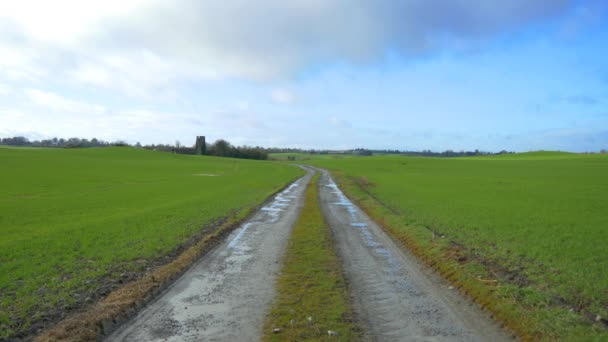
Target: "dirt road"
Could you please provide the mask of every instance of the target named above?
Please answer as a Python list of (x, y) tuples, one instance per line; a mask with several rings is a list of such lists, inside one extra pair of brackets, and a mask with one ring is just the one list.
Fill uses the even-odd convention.
[(107, 338), (106, 341), (254, 341), (259, 339), (266, 309), (273, 299), (275, 279), (280, 268), (285, 245), (303, 204), (304, 191), (311, 178), (311, 171), (308, 174), (288, 187), (233, 233), (221, 244), (199, 261), (173, 284), (165, 293), (143, 310), (133, 319)]
[(343, 262), (344, 271), (350, 284), (355, 312), (363, 324), (366, 331), (365, 340), (382, 341), (506, 341), (512, 339), (505, 333), (479, 309), (464, 299), (443, 280), (419, 264), (415, 258), (402, 250), (363, 212), (344, 195), (326, 171), (322, 171), (319, 184), (321, 206), (328, 222), (332, 229), (337, 246), (338, 253)]
[[(314, 172), (309, 169), (308, 174), (283, 191), (182, 276), (162, 295), (143, 310), (133, 319), (107, 338), (108, 341), (259, 341), (266, 311), (274, 296), (274, 286), (289, 235), (303, 205), (304, 191)], [(418, 263), (416, 259), (398, 246), (370, 219), (344, 195), (326, 171), (320, 169), (319, 193), (322, 210), (332, 230), (338, 253), (351, 289), (354, 309), (365, 333), (362, 339), (372, 341), (508, 341), (512, 339), (482, 311), (462, 297), (437, 275)]]

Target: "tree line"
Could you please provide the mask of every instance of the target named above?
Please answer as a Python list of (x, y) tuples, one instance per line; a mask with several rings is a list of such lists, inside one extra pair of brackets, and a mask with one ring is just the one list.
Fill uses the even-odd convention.
[[(190, 147), (183, 146), (178, 140), (174, 145), (168, 144), (157, 144), (143, 145), (138, 142), (134, 145), (121, 140), (110, 142), (95, 138), (90, 139), (82, 138), (71, 138), (67, 139), (61, 138), (56, 138), (37, 140), (30, 140), (24, 136), (8, 137), (0, 139), (0, 145), (59, 148), (80, 148), (99, 147), (126, 146), (173, 153), (186, 154), (195, 154), (194, 146)], [(220, 139), (215, 142), (207, 146), (206, 155), (237, 158), (264, 160), (268, 159), (268, 153), (263, 147), (235, 146), (223, 139)]]
[[(236, 146), (233, 145), (225, 139), (220, 139), (206, 146), (205, 155), (236, 158), (249, 159), (264, 160), (268, 159), (268, 151), (262, 147)], [(182, 154), (195, 154), (196, 152), (194, 146), (190, 147), (183, 146), (179, 141), (176, 141), (175, 145), (165, 145), (161, 144), (157, 145), (146, 145), (142, 147), (145, 149), (157, 150)]]
[(85, 138), (78, 138), (74, 137), (69, 139), (59, 138), (43, 139), (30, 141), (28, 138), (21, 136), (4, 138), (0, 139), (0, 144), (4, 145), (13, 146), (45, 147), (66, 148), (104, 147), (113, 146), (129, 146), (126, 142), (120, 140), (112, 142), (108, 142), (100, 139), (94, 138), (89, 140)]
[[(448, 150), (440, 152), (436, 152), (429, 150), (418, 151), (398, 150), (373, 150), (360, 148), (338, 151), (291, 148), (270, 148), (242, 146), (235, 146), (222, 138), (207, 146), (206, 155), (238, 158), (267, 160), (269, 153), (297, 153), (320, 154), (351, 154), (365, 156), (381, 154), (390, 154), (439, 157), (454, 157), (484, 155), (509, 154), (514, 152), (503, 150), (496, 153), (477, 150), (471, 151), (458, 151)], [(158, 144), (142, 145), (138, 142), (134, 145), (121, 140), (110, 142), (95, 138), (89, 140), (85, 138), (58, 138), (35, 140), (30, 141), (27, 137), (17, 136), (0, 139), (0, 145), (40, 147), (63, 148), (80, 148), (95, 147), (128, 146), (152, 150), (183, 154), (195, 154), (194, 146), (188, 147), (183, 145), (177, 140), (174, 145), (168, 144)], [(607, 149), (602, 149), (599, 153), (604, 154), (608, 153)]]

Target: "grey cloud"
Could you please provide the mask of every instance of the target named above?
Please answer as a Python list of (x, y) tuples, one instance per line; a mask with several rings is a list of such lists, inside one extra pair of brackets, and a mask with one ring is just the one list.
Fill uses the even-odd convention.
[(317, 0), (211, 1), (177, 0), (142, 10), (134, 17), (113, 19), (107, 23), (105, 44), (148, 49), (162, 56), (174, 57), (199, 65), (201, 73), (209, 77), (243, 77), (263, 79), (289, 76), (312, 64), (338, 60), (356, 63), (365, 63), (379, 59), (390, 50), (409, 56), (441, 49), (452, 40), (463, 41), (484, 39), (501, 32), (521, 26), (540, 19), (558, 14), (570, 4), (570, 0), (522, 0), (500, 1), (456, 0), (452, 1), (430, 0), (397, 1), (391, 0), (346, 0), (324, 1)]
[[(262, 0), (258, 1), (242, 0), (220, 1), (176, 0), (143, 2), (137, 10), (117, 15), (101, 15), (90, 22), (74, 24), (72, 39), (41, 41), (10, 20), (0, 19), (0, 79), (41, 83), (64, 83), (104, 88), (144, 99), (172, 98), (172, 85), (184, 80), (241, 78), (260, 80), (274, 80), (294, 77), (307, 68), (329, 63), (341, 62), (361, 64), (378, 62), (389, 52), (406, 57), (414, 56), (492, 38), (495, 34), (518, 28), (534, 21), (559, 14), (568, 7), (572, 0), (515, 0), (505, 1), (483, 0), (332, 0)], [(7, 62), (6, 50), (17, 53)], [(39, 24), (52, 26), (54, 21)]]

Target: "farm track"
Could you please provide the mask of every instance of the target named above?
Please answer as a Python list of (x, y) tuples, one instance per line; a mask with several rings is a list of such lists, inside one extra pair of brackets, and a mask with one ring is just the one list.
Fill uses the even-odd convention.
[[(200, 260), (152, 303), (105, 340), (110, 341), (259, 341), (266, 311), (274, 296), (274, 287), (287, 241), (304, 201), (304, 192), (314, 172), (307, 167), (308, 174), (281, 193), (208, 254)], [(317, 170), (322, 173), (319, 182), (319, 192), (321, 209), (331, 229), (349, 286), (357, 321), (364, 331), (363, 340), (376, 341), (507, 341), (513, 339), (474, 304), (449, 287), (447, 283), (398, 246), (364, 213), (341, 192), (326, 170)]]
[(333, 232), (339, 257), (342, 259), (344, 272), (349, 283), (355, 312), (365, 331), (364, 340), (381, 341), (504, 341), (513, 340), (500, 327), (475, 305), (460, 295), (438, 276), (419, 263), (416, 259), (394, 243), (381, 228), (343, 194), (326, 170), (321, 170), (321, 177), (319, 182), (321, 206), (327, 221)]
[(131, 320), (107, 337), (107, 341), (249, 341), (260, 339), (265, 311), (274, 297), (274, 286), (289, 235), (303, 205), (304, 193), (313, 173), (310, 169), (307, 174), (274, 197), (274, 199), (227, 237), (225, 241), (196, 263), (160, 296)]

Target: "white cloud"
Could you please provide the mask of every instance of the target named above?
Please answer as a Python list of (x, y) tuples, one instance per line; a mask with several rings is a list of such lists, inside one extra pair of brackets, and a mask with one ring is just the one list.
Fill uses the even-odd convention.
[[(325, 113), (322, 102), (313, 114), (298, 112), (301, 94), (306, 94), (306, 103), (314, 96), (289, 83), (311, 69), (330, 63), (360, 64), (381, 62), (388, 52), (406, 58), (460, 45), (465, 47), (498, 34), (559, 13), (573, 2), (568, 0), (529, 0), (493, 1), (463, 0), (331, 0), (232, 0), (228, 1), (212, 0), (117, 0), (95, 1), (62, 0), (50, 1), (22, 0), (18, 1), (0, 0), (0, 83), (0, 93), (28, 98), (29, 104), (4, 102), (16, 111), (0, 113), (2, 132), (37, 132), (53, 136), (96, 136), (107, 140), (136, 138), (148, 143), (169, 142), (201, 134), (214, 138), (231, 138), (233, 143), (298, 144), (333, 146), (340, 140), (344, 147), (353, 147), (367, 131), (360, 131), (364, 125), (347, 115)], [(282, 81), (263, 85), (260, 92), (250, 91), (260, 83), (251, 82), (231, 93), (224, 89), (207, 93), (215, 80)], [(297, 103), (289, 111), (307, 117), (298, 124), (276, 120), (285, 108), (265, 107), (267, 101), (287, 105)], [(159, 104), (159, 100), (178, 98), (182, 89), (188, 97), (201, 96), (202, 101), (180, 98), (180, 110)], [(72, 96), (72, 94), (88, 94), (87, 101)], [(339, 138), (340, 132), (347, 129), (354, 134)], [(64, 113), (60, 121), (48, 111)], [(311, 138), (301, 131), (315, 131)], [(267, 113), (255, 113), (256, 108), (263, 108)], [(279, 84), (287, 87), (268, 90)], [(99, 98), (94, 97), (98, 90), (103, 92)], [(252, 102), (234, 100), (243, 97)], [(68, 89), (65, 95), (57, 89)]]
[(46, 109), (50, 109), (62, 112), (66, 112), (80, 114), (101, 114), (105, 112), (105, 108), (103, 106), (92, 104), (85, 102), (68, 99), (58, 94), (37, 89), (30, 88), (25, 90), (26, 95), (30, 101), (39, 106)]
[(45, 68), (42, 64), (36, 60), (46, 55), (34, 47), (27, 46), (11, 40), (7, 38), (2, 29), (3, 27), (0, 18), (0, 79), (4, 79), (12, 81), (17, 81), (38, 82), (40, 78), (48, 75), (50, 71)]
[(389, 50), (409, 55), (444, 47), (447, 37), (475, 40), (560, 11), (568, 4), (569, 0), (517, 0), (489, 3), (470, 0), (451, 2), (436, 0), (395, 1), (389, 0), (345, 0), (323, 1), (315, 0), (213, 1), (177, 0), (169, 2), (157, 0), (116, 0), (94, 1), (63, 0), (51, 1), (22, 0), (18, 1), (0, 1), (0, 73), (12, 73), (14, 78), (31, 78), (62, 79), (67, 76), (73, 81), (135, 95), (151, 97), (166, 91), (165, 87), (183, 79), (214, 79), (239, 78), (263, 80), (291, 77), (311, 65), (340, 61), (363, 63), (379, 59)]
[(275, 103), (282, 104), (290, 104), (294, 103), (295, 99), (295, 96), (290, 91), (283, 89), (274, 89), (271, 93), (271, 98)]
[(243, 112), (246, 112), (251, 110), (251, 104), (249, 103), (251, 102), (239, 100), (241, 101), (237, 101), (235, 105), (236, 109)]
[(9, 86), (0, 83), (0, 96), (6, 96), (11, 94), (12, 92), (11, 88)]
[(46, 110), (32, 109), (20, 111), (14, 110), (0, 110), (0, 137), (21, 135), (34, 139), (56, 137), (67, 138), (72, 137), (91, 138), (96, 137), (107, 141), (124, 140), (132, 142), (140, 141), (144, 143), (173, 143), (176, 138), (178, 139), (194, 137), (201, 125), (192, 125), (192, 119), (197, 115), (186, 113), (153, 111), (139, 108), (134, 108), (112, 112), (108, 112), (103, 115), (92, 116), (78, 115), (67, 115), (58, 120), (56, 115), (49, 115)]
[(152, 51), (135, 49), (127, 52), (114, 52), (93, 57), (79, 63), (77, 67), (69, 71), (67, 79), (76, 84), (85, 84), (105, 89), (118, 91), (134, 97), (147, 98), (155, 98), (159, 96), (168, 96), (173, 92), (172, 87), (181, 80), (194, 79), (202, 77), (197, 66), (184, 63), (179, 63), (170, 59), (164, 59)]
[(47, 43), (74, 44), (90, 36), (97, 34), (102, 34), (104, 20), (118, 17), (131, 15), (137, 11), (153, 5), (154, 0), (114, 0), (92, 1), (66, 0), (43, 1), (35, 0), (21, 0), (17, 1), (0, 1), (0, 20), (9, 20), (21, 31), (35, 40)]

